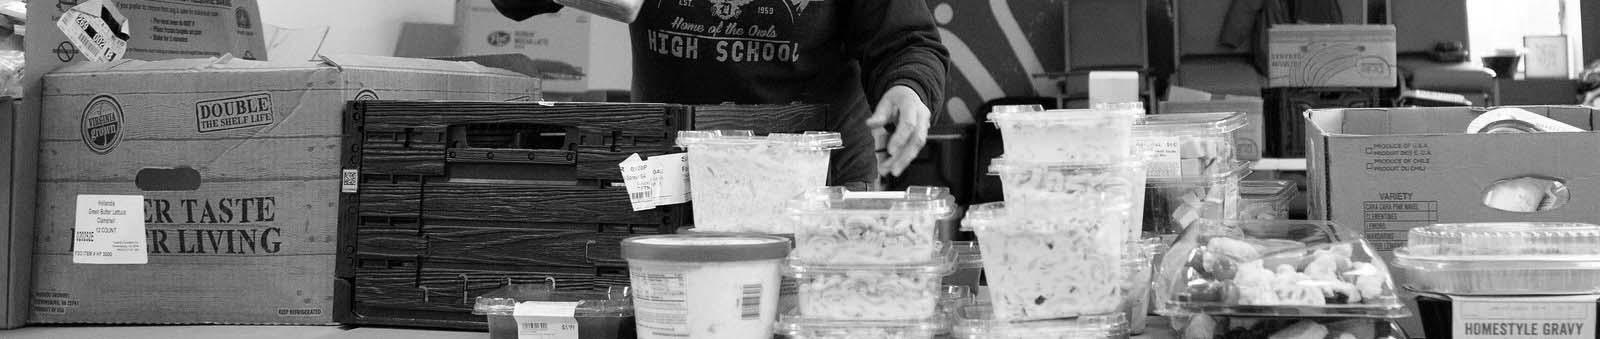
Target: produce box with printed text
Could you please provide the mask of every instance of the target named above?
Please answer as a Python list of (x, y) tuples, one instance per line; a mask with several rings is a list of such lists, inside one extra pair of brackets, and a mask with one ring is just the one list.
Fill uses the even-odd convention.
[[(119, 62), (68, 66), (45, 77), (39, 170), (38, 224), (31, 319), (35, 323), (268, 324), (326, 324), (332, 322), (343, 112), (346, 101), (386, 99), (525, 100), (538, 98), (539, 80), (473, 63), (379, 57), (333, 56), (318, 62), (262, 62), (225, 58)], [(145, 264), (84, 264), (94, 240), (84, 238), (81, 197), (91, 195), (123, 195), (142, 201), (143, 218), (112, 231), (143, 230), (129, 238), (143, 240)]]
[(1268, 69), (1269, 87), (1395, 87), (1397, 80), (1397, 56), (1395, 46), (1395, 26), (1383, 25), (1276, 25), (1269, 29), (1267, 50), (1270, 61)]

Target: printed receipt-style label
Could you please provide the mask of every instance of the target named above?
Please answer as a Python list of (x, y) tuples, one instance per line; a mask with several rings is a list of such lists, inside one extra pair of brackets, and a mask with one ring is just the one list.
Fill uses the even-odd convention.
[(513, 315), (517, 328), (517, 339), (579, 339), (579, 330), (575, 315), (578, 302), (520, 302), (515, 305)]
[(652, 156), (647, 160), (643, 159), (637, 154), (632, 154), (619, 165), (634, 211), (648, 210), (659, 206), (683, 203), (690, 201), (690, 192), (686, 153), (681, 153)]
[(620, 168), (633, 210), (638, 211), (649, 210), (656, 206), (657, 195), (654, 190), (656, 177), (652, 170), (651, 163), (642, 159), (636, 152), (618, 164)]
[(142, 196), (122, 195), (77, 195), (75, 226), (73, 233), (73, 262), (79, 264), (144, 264), (149, 263), (146, 244), (144, 201)]
[(128, 19), (120, 13), (116, 4), (106, 0), (88, 0), (64, 12), (56, 23), (57, 28), (61, 30), (70, 42), (89, 59), (96, 62), (109, 62), (117, 60), (125, 55), (130, 34), (127, 25)]
[(1169, 177), (1182, 177), (1181, 146), (1180, 138), (1174, 137), (1148, 137), (1148, 138), (1135, 138), (1135, 149), (1141, 151), (1145, 156), (1147, 176), (1160, 178)]
[(1514, 297), (1471, 297), (1453, 296), (1452, 301), (1452, 334), (1459, 339), (1497, 338), (1506, 339), (1539, 338), (1595, 338), (1596, 308), (1596, 296)]

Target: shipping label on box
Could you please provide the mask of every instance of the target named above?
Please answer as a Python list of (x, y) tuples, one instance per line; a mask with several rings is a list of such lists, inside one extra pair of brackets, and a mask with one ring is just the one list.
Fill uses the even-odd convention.
[(1246, 124), (1238, 130), (1234, 132), (1238, 159), (1243, 160), (1260, 160), (1265, 142), (1264, 128), (1265, 124), (1262, 99), (1254, 97), (1229, 97), (1223, 100), (1172, 102), (1162, 102), (1160, 106), (1161, 114), (1176, 113), (1201, 113), (1224, 112), (1237, 112), (1245, 114)]
[(459, 44), (456, 55), (524, 54), (539, 63), (540, 76), (545, 82), (543, 87), (550, 98), (559, 98), (581, 94), (589, 90), (587, 71), (590, 67), (590, 35), (592, 16), (587, 13), (568, 8), (555, 13), (538, 15), (519, 22), (507, 18), (496, 9), (491, 0), (457, 0), (456, 19)]
[[(42, 323), (163, 323), (324, 324), (332, 322), (340, 178), (343, 110), (349, 100), (405, 99), (508, 100), (526, 98), (537, 91), (537, 79), (472, 63), (344, 55), (321, 62), (268, 63), (241, 60), (193, 59), (72, 65), (45, 77), (40, 168), (32, 321)], [(148, 265), (85, 265), (72, 263), (75, 207), (79, 195), (142, 195)]]
[(1396, 87), (1397, 74), (1394, 26), (1385, 25), (1277, 25), (1270, 28), (1268, 50), (1269, 58), (1268, 87)]

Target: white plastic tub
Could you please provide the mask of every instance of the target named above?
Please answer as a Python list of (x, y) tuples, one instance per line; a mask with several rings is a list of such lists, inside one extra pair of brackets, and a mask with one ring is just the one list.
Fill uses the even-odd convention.
[(940, 250), (938, 222), (953, 213), (956, 207), (946, 188), (914, 186), (902, 192), (852, 192), (840, 187), (819, 188), (810, 191), (791, 201), (788, 210), (796, 225), (795, 236), (796, 241), (795, 258), (811, 264), (905, 264), (926, 262)]
[(1103, 164), (1118, 163), (1129, 160), (1133, 124), (1143, 111), (1128, 109), (1092, 109), (1032, 111), (1020, 110), (997, 110), (988, 115), (989, 120), (996, 124), (1001, 132), (1006, 156), (1013, 159), (1029, 161), (1083, 164)]
[(628, 261), (639, 338), (769, 338), (778, 310), (780, 266), (791, 245), (784, 238), (762, 235), (694, 234), (644, 236), (625, 239), (622, 243), (622, 256)]
[(802, 134), (773, 134), (755, 137), (750, 131), (679, 131), (677, 144), (687, 150), (691, 195), (693, 201), (695, 228), (702, 232), (743, 232), (777, 234), (793, 234), (793, 229), (785, 215), (784, 206), (789, 200), (808, 190), (826, 185), (830, 151), (843, 146), (839, 133), (809, 132)]
[(1124, 231), (1124, 219), (1110, 218), (1097, 211), (1070, 209), (1055, 217), (1009, 215), (1007, 201), (976, 205), (970, 208), (964, 222), (973, 228), (983, 248), (982, 260), (995, 319), (1010, 321), (1062, 318), (1086, 314), (1105, 314), (1119, 311), (1123, 303), (1123, 280), (1121, 261), (1128, 232)]

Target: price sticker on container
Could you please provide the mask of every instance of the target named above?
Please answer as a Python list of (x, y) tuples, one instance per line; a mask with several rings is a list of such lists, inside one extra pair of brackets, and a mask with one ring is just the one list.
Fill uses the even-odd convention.
[(579, 326), (575, 316), (578, 302), (519, 302), (513, 309), (513, 315), (517, 328), (517, 339), (579, 339)]
[(77, 199), (73, 237), (73, 262), (79, 264), (147, 264), (148, 260), (145, 233), (143, 196), (130, 195), (78, 195)]
[(655, 192), (657, 177), (653, 170), (651, 162), (644, 160), (636, 153), (631, 155), (619, 164), (626, 188), (634, 211), (648, 210), (657, 206), (657, 193)]
[(657, 205), (666, 205), (690, 202), (690, 195), (687, 153), (676, 153), (655, 156), (648, 159), (656, 175), (657, 193)]
[(1452, 301), (1452, 316), (1451, 331), (1454, 338), (1469, 339), (1488, 338), (1596, 338), (1596, 296), (1510, 297), (1475, 297), (1453, 296)]
[(1181, 142), (1179, 138), (1173, 137), (1149, 137), (1145, 138), (1136, 138), (1134, 148), (1144, 154), (1146, 163), (1147, 176), (1161, 178), (1183, 176), (1181, 153)]

